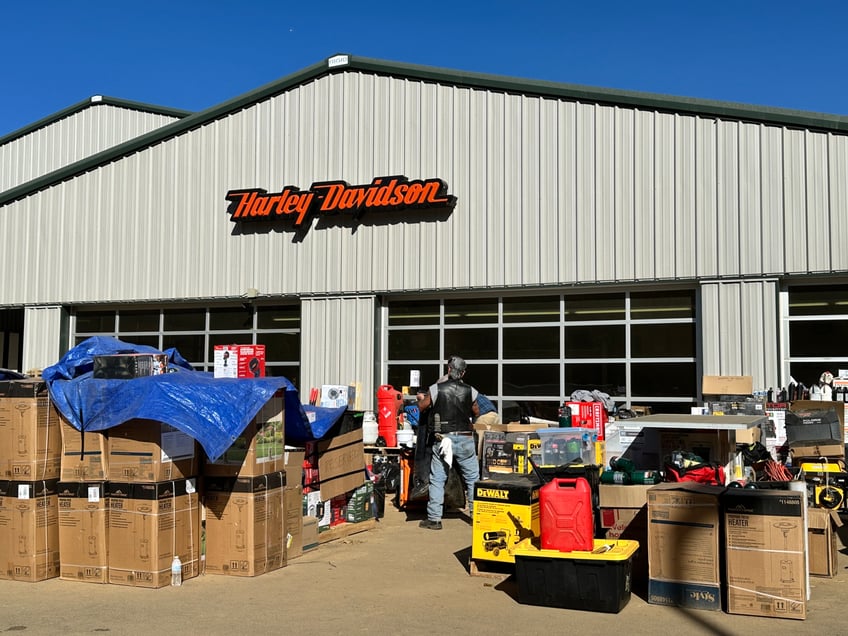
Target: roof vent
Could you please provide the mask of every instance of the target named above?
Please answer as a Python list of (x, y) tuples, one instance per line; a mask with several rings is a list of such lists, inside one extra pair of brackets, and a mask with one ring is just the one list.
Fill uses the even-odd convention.
[(90, 98), (90, 102), (95, 103), (100, 102), (103, 100), (103, 96), (99, 95), (95, 95)]

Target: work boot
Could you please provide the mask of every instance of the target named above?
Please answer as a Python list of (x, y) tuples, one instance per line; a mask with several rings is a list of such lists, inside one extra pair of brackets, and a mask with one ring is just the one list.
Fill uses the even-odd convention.
[(436, 530), (442, 530), (442, 525), (441, 521), (433, 521), (428, 519), (424, 519), (419, 523), (419, 527), (427, 529)]

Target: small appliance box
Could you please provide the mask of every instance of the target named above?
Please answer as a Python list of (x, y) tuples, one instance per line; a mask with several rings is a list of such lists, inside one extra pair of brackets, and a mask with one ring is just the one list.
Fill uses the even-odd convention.
[(159, 588), (170, 585), (172, 560), (176, 554), (182, 563), (182, 579), (186, 580), (199, 575), (201, 559), (201, 509), (195, 478), (154, 483), (108, 482), (107, 493), (109, 500), (109, 540), (108, 575), (109, 583), (144, 588)]
[(203, 468), (204, 475), (219, 477), (253, 477), (285, 470), (285, 415), (283, 398), (275, 395), (265, 404), (228, 449), (218, 458), (213, 461), (207, 460)]
[(26, 481), (0, 480), (0, 575), (0, 579), (34, 582), (57, 577), (59, 572), (59, 541), (57, 487), (58, 480)]
[(721, 610), (720, 545), (720, 496), (725, 488), (688, 482), (658, 484), (649, 489), (647, 494), (649, 579), (648, 590), (648, 603), (709, 610)]
[(285, 473), (281, 471), (256, 477), (225, 477), (207, 478), (205, 485), (204, 505), (206, 514), (206, 574), (250, 577), (260, 575), (283, 567), (287, 564), (285, 548), (286, 540), (284, 506)]
[(143, 419), (133, 419), (109, 430), (108, 441), (108, 462), (110, 479), (122, 482), (144, 482), (149, 483), (193, 477), (199, 475), (199, 453), (196, 441), (190, 436), (176, 428), (158, 421)]
[(156, 375), (162, 375), (168, 373), (167, 355), (163, 354), (137, 353), (125, 353), (127, 354), (93, 355), (93, 377), (100, 379), (131, 379)]
[(321, 387), (320, 399), (319, 406), (324, 407), (336, 408), (346, 406), (349, 411), (355, 408), (356, 392), (355, 386), (337, 385), (325, 385)]
[(265, 345), (254, 344), (250, 345), (230, 344), (232, 345), (215, 345), (213, 353), (213, 375), (217, 378), (247, 378), (264, 377), (266, 358)]
[(726, 559), (727, 612), (732, 614), (799, 619), (806, 618), (807, 576), (805, 512), (806, 506), (804, 491), (729, 489), (722, 498), (722, 508), (726, 530), (725, 550)]
[(82, 432), (69, 423), (65, 418), (60, 417), (60, 427), (62, 447), (60, 474), (61, 481), (104, 481), (109, 478), (108, 465), (108, 439), (105, 431), (89, 432)]
[(64, 580), (97, 583), (108, 583), (108, 527), (109, 511), (105, 482), (59, 482), (58, 487), (58, 516), (60, 563), (59, 578)]
[(40, 380), (0, 381), (0, 479), (19, 480), (23, 481), (59, 478), (61, 454), (61, 438), (59, 430), (59, 415), (49, 400), (46, 384)]
[(501, 475), (494, 479), (476, 481), (475, 485), (473, 513), (472, 544), (472, 558), (482, 560), (515, 563), (513, 551), (518, 543), (526, 539), (539, 539), (541, 535), (541, 522), (539, 501), (541, 485), (535, 475), (522, 475), (518, 473)]
[(602, 402), (596, 401), (591, 402), (567, 402), (566, 405), (572, 410), (572, 427), (589, 428), (594, 429), (598, 440), (602, 441), (605, 440), (605, 428), (608, 418), (607, 411)]

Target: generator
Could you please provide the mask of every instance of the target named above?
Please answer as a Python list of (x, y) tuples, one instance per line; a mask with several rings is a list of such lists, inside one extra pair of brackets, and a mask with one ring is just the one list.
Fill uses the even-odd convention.
[(809, 498), (813, 506), (831, 510), (848, 510), (846, 503), (846, 490), (848, 490), (848, 475), (841, 464), (825, 462), (807, 462), (800, 464), (805, 476)]

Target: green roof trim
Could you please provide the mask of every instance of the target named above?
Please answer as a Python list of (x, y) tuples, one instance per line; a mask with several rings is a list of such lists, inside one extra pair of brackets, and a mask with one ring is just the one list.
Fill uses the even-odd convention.
[[(357, 71), (479, 89), (611, 105), (618, 105), (719, 118), (735, 119), (757, 123), (813, 129), (828, 132), (848, 132), (848, 117), (811, 112), (631, 91), (625, 91), (462, 71), (386, 61), (343, 54), (336, 54), (308, 67), (205, 110), (190, 114), (105, 97), (99, 102), (177, 116), (181, 119), (4, 192), (0, 193), (0, 205), (22, 198), (57, 183), (139, 151), (149, 146), (185, 132), (330, 73)], [(40, 127), (91, 105), (90, 99), (18, 131), (12, 135)]]
[(0, 138), (0, 146), (38, 130), (93, 106), (107, 105), (154, 114), (183, 118), (191, 114), (191, 111), (160, 106), (105, 96), (95, 95), (35, 122), (12, 132)]

